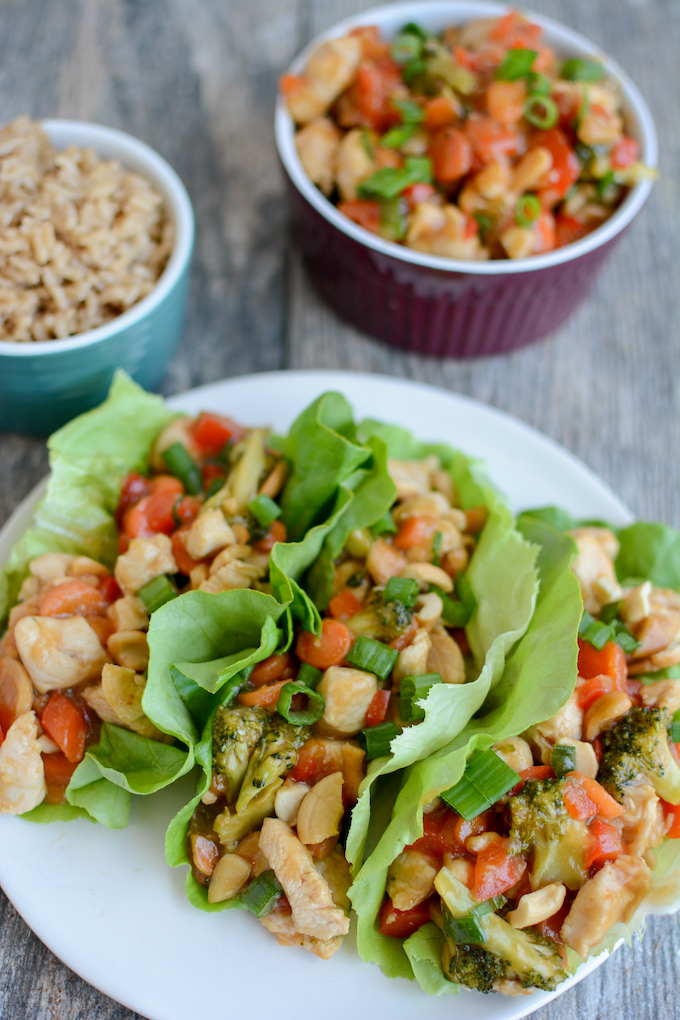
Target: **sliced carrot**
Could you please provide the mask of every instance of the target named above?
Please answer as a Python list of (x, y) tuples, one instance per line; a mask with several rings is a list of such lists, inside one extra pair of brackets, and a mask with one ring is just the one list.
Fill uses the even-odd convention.
[(306, 631), (301, 632), (296, 643), (296, 653), (299, 659), (316, 668), (325, 670), (334, 665), (338, 665), (342, 662), (353, 643), (353, 634), (346, 625), (338, 620), (323, 619), (321, 633), (318, 637), (311, 633)]
[(50, 698), (41, 717), (42, 726), (50, 738), (54, 741), (70, 763), (79, 763), (83, 757), (88, 729), (88, 724), (76, 705), (70, 699), (60, 692), (55, 692)]
[(349, 618), (357, 614), (362, 610), (362, 603), (350, 589), (347, 588), (332, 599), (329, 605), (329, 612), (332, 617), (340, 620)]
[(150, 495), (142, 498), (125, 513), (123, 521), (123, 528), (125, 532), (130, 538), (143, 537), (148, 537), (154, 534), (149, 525), (148, 518), (148, 509), (152, 498)]
[(474, 897), (480, 902), (502, 894), (517, 883), (526, 869), (527, 863), (521, 855), (509, 853), (509, 840), (501, 839), (492, 843), (478, 854), (475, 863), (475, 876), (472, 892)]
[(491, 117), (503, 125), (510, 126), (517, 124), (523, 117), (526, 94), (525, 82), (521, 81), (493, 81), (488, 89), (486, 98), (488, 111)]
[(610, 820), (623, 814), (623, 807), (595, 780), (577, 771), (567, 772), (564, 793), (564, 798), (567, 809), (573, 818), (580, 820), (586, 819), (597, 815)]
[(589, 843), (584, 862), (586, 870), (596, 864), (601, 865), (608, 861), (613, 861), (625, 851), (620, 832), (616, 827), (596, 817), (589, 827)]
[(400, 523), (398, 533), (394, 540), (394, 546), (401, 550), (406, 551), (416, 546), (425, 544), (431, 540), (438, 526), (429, 517), (411, 516)]
[(182, 495), (184, 491), (183, 483), (173, 475), (165, 474), (161, 474), (151, 479), (151, 494), (156, 495), (160, 493), (173, 493), (176, 495)]
[(282, 680), (275, 683), (260, 687), (253, 691), (245, 692), (239, 694), (237, 699), (241, 704), (252, 707), (259, 707), (274, 711), (282, 688), (289, 680)]
[(458, 119), (458, 110), (453, 100), (446, 96), (442, 95), (428, 100), (425, 104), (425, 126), (430, 130), (434, 130), (455, 124)]
[(40, 616), (98, 615), (105, 613), (108, 605), (108, 601), (101, 591), (83, 581), (74, 579), (49, 590), (41, 600), (39, 611)]
[(289, 669), (291, 660), (288, 653), (276, 654), (270, 656), (255, 666), (252, 671), (249, 678), (249, 682), (258, 687), (277, 681), (283, 678), (285, 673)]
[(669, 838), (677, 839), (680, 838), (680, 805), (672, 805), (664, 801), (661, 801), (663, 809), (667, 828), (664, 834)]
[(455, 183), (468, 173), (472, 165), (473, 153), (470, 142), (462, 130), (450, 126), (441, 128), (432, 135), (429, 144), (428, 153), (432, 160), (434, 176), (437, 182), (447, 185)]
[(469, 118), (465, 127), (465, 133), (472, 147), (473, 152), (483, 164), (518, 153), (519, 137), (516, 131), (500, 124), (490, 117), (479, 116)]

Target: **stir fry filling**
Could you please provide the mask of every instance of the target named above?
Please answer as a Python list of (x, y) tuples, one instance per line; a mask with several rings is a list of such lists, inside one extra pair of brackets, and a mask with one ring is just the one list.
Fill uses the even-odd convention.
[(22, 814), (42, 803), (64, 803), (66, 787), (89, 746), (98, 741), (102, 722), (123, 727), (144, 737), (165, 742), (172, 740), (153, 725), (141, 708), (149, 656), (146, 634), (151, 614), (169, 600), (192, 588), (212, 592), (251, 587), (267, 590), (268, 561), (274, 543), (287, 537), (276, 500), (289, 471), (279, 454), (268, 448), (264, 429), (247, 429), (219, 415), (204, 413), (195, 420), (180, 416), (159, 434), (152, 451), (150, 477), (132, 474), (124, 480), (116, 516), (119, 532), (119, 553), (113, 573), (90, 557), (51, 551), (33, 559), (0, 644), (0, 813)]
[(424, 253), (457, 259), (522, 258), (564, 246), (593, 231), (611, 215), (632, 185), (652, 172), (639, 161), (639, 144), (626, 134), (620, 88), (599, 62), (574, 58), (562, 60), (543, 42), (543, 30), (513, 10), (503, 17), (480, 20), (433, 35), (414, 23), (407, 24), (391, 42), (382, 39), (376, 26), (361, 27), (317, 47), (301, 76), (285, 75), (280, 86), (298, 130), (295, 141), (301, 163), (308, 176), (344, 215), (373, 233)]
[(319, 635), (303, 631), (298, 635), (294, 651), (277, 653), (254, 666), (233, 703), (218, 710), (213, 726), (213, 768), (211, 788), (194, 814), (189, 833), (189, 851), (196, 880), (208, 888), (209, 903), (239, 897), (285, 945), (298, 945), (326, 958), (337, 949), (347, 928), (349, 871), (341, 846), (344, 820), (356, 801), (367, 760), (389, 753), (390, 744), (404, 726), (418, 723), (426, 714), (419, 703), (435, 683), (465, 683), (467, 647), (464, 629), (475, 603), (464, 572), (486, 519), (486, 508), (458, 509), (451, 479), (435, 456), (419, 461), (389, 461), (389, 470), (399, 496), (391, 510), (371, 529), (352, 532), (335, 564), (334, 590)]
[(647, 582), (629, 590), (619, 587), (613, 567), (619, 544), (606, 528), (583, 528), (573, 532), (579, 551), (574, 567), (586, 605), (579, 641), (578, 677), (573, 695), (554, 718), (471, 756), (461, 781), (435, 799), (424, 816), (424, 835), (397, 857), (390, 868), (379, 928), (384, 935), (405, 938), (432, 919), (445, 935), (442, 970), (451, 981), (480, 991), (516, 994), (535, 988), (551, 990), (567, 977), (567, 947), (586, 959), (618, 922), (628, 923), (651, 888), (655, 858), (651, 851), (668, 838), (680, 838), (680, 679), (655, 679), (655, 670), (679, 662), (680, 595)]

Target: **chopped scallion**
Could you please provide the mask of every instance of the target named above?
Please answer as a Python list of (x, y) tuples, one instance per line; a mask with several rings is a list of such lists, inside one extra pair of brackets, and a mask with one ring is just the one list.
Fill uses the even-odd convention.
[(460, 628), (466, 626), (470, 619), (471, 613), (460, 601), (456, 601), (441, 589), (434, 585), (429, 585), (429, 591), (438, 594), (442, 601), (443, 608), (442, 613), (442, 618), (447, 626)]
[(395, 150), (400, 149), (405, 143), (411, 139), (416, 132), (417, 128), (414, 124), (406, 124), (390, 129), (380, 140), (380, 147)]
[(613, 641), (618, 644), (625, 652), (630, 654), (639, 647), (639, 643), (621, 621), (614, 617), (607, 623), (600, 620), (596, 620), (585, 610), (579, 628), (579, 634), (581, 638), (589, 643), (598, 650), (602, 650), (608, 642)]
[(267, 527), (282, 514), (282, 509), (268, 496), (263, 494), (259, 494), (247, 504), (247, 509), (262, 527)]
[(502, 796), (520, 782), (520, 776), (512, 770), (492, 749), (476, 751), (468, 761), (464, 774), (459, 782), (441, 794), (442, 799), (467, 820), (471, 820), (498, 801)]
[(398, 651), (376, 640), (360, 634), (345, 657), (345, 662), (349, 665), (361, 670), (373, 673), (381, 680), (385, 680), (389, 675), (399, 655)]
[(509, 49), (496, 72), (496, 79), (503, 81), (514, 81), (526, 76), (531, 71), (531, 67), (538, 54), (538, 52), (523, 48)]
[(390, 753), (390, 745), (393, 739), (400, 733), (394, 722), (384, 722), (375, 726), (362, 729), (357, 735), (357, 740), (360, 746), (364, 749), (366, 760), (382, 757)]
[(399, 689), (399, 701), (400, 715), (405, 722), (415, 722), (425, 717), (425, 710), (415, 703), (425, 698), (433, 686), (443, 682), (441, 675), (437, 672), (406, 676), (401, 681)]
[(413, 22), (411, 22), (403, 26), (402, 33), (409, 33), (420, 37), (424, 41), (430, 37), (432, 33), (429, 33), (419, 25)]
[(531, 226), (540, 214), (541, 208), (540, 202), (536, 195), (530, 194), (523, 194), (517, 201), (515, 205), (515, 220), (519, 226), (527, 228)]
[(557, 777), (562, 777), (568, 773), (576, 770), (576, 749), (571, 745), (558, 744), (551, 753), (550, 764)]
[(395, 62), (402, 65), (407, 64), (412, 60), (419, 57), (422, 53), (423, 41), (420, 36), (405, 29), (399, 34), (390, 47), (390, 55)]
[(471, 217), (478, 223), (481, 234), (485, 234), (491, 227), (493, 222), (491, 217), (485, 213), (480, 211), (474, 211)]
[[(315, 690), (298, 681), (287, 682), (281, 689), (275, 710), (288, 722), (295, 725), (312, 725), (322, 717), (325, 706), (325, 698)], [(305, 695), (308, 700), (307, 710), (297, 711), (292, 708), (292, 699), (297, 695)]]
[(259, 918), (266, 916), (276, 905), (283, 894), (283, 888), (272, 870), (267, 870), (255, 877), (241, 894), (240, 900), (243, 905)]
[(419, 586), (416, 580), (409, 578), (405, 578), (391, 577), (384, 588), (383, 599), (385, 603), (397, 601), (401, 602), (408, 610), (414, 607), (419, 593)]
[(433, 538), (432, 549), (433, 565), (440, 566), (440, 553), (443, 536), (441, 531), (436, 531)]
[(408, 207), (404, 199), (398, 198), (380, 203), (380, 232), (382, 236), (389, 240), (400, 241), (406, 236)]
[(301, 663), (296, 680), (309, 688), (315, 690), (320, 680), (323, 675), (323, 671), (312, 666), (307, 663)]
[(402, 77), (405, 83), (409, 84), (426, 71), (426, 63), (421, 57), (417, 57), (410, 60), (403, 66)]
[(575, 58), (571, 58), (564, 63), (561, 70), (561, 77), (568, 80), (574, 81), (597, 82), (604, 76), (604, 67), (599, 63), (592, 61)]
[(405, 160), (404, 166), (399, 168), (383, 167), (359, 185), (357, 191), (360, 198), (373, 199), (391, 200), (397, 198), (407, 187), (417, 183), (432, 183), (433, 177), (431, 160), (427, 157), (410, 157)]
[(533, 94), (525, 101), (524, 108), (524, 118), (537, 128), (545, 130), (553, 127), (557, 122), (559, 118), (559, 113), (557, 105), (551, 97), (546, 95), (539, 95)]
[(178, 597), (179, 593), (176, 587), (167, 575), (160, 575), (150, 581), (141, 588), (138, 592), (138, 596), (143, 602), (149, 613), (152, 614), (162, 606), (174, 598)]
[(550, 95), (551, 87), (550, 83), (546, 77), (538, 72), (531, 71), (527, 78), (527, 82), (530, 93), (536, 95)]
[(445, 934), (455, 942), (464, 944), (481, 945), (486, 941), (486, 935), (482, 923), (479, 918), (473, 914), (458, 918), (453, 916), (447, 907), (443, 908), (442, 917)]
[(411, 100), (392, 100), (392, 105), (398, 109), (401, 115), (403, 123), (409, 125), (416, 125), (425, 119), (425, 113), (421, 106)]
[(619, 615), (622, 603), (619, 601), (615, 601), (604, 605), (600, 611), (598, 619), (599, 618), (600, 622), (607, 624), (616, 619)]
[(181, 442), (177, 442), (162, 452), (162, 456), (171, 473), (181, 481), (187, 493), (195, 495), (201, 493), (203, 488), (200, 468)]

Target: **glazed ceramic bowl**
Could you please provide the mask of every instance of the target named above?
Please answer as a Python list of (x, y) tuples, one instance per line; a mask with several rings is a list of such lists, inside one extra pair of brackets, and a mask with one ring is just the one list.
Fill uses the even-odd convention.
[[(562, 248), (525, 259), (478, 262), (448, 259), (421, 253), (376, 236), (343, 216), (306, 176), (294, 145), (295, 127), (283, 100), (279, 95), (275, 122), (276, 138), (291, 201), (294, 234), (301, 249), (310, 279), (321, 296), (339, 315), (364, 332), (395, 347), (430, 355), (468, 357), (506, 352), (542, 338), (562, 324), (587, 295), (600, 266), (647, 199), (653, 182), (645, 180), (634, 186), (611, 217), (586, 237)], [(340, 36), (359, 25), (376, 24), (385, 38), (393, 38), (407, 22), (414, 21), (435, 32), (479, 18), (497, 17), (508, 12), (506, 5), (470, 0), (427, 0), (379, 6), (338, 24), (313, 40), (291, 65), (292, 74), (301, 74), (312, 51), (325, 39)], [(657, 165), (657, 140), (651, 114), (638, 90), (622, 69), (585, 38), (554, 21), (527, 11), (527, 17), (544, 28), (546, 42), (562, 57), (597, 58), (621, 84), (627, 132), (640, 143), (641, 159), (651, 168)]]
[(100, 403), (106, 397), (115, 368), (121, 367), (148, 390), (158, 386), (178, 343), (183, 327), (190, 265), (194, 238), (194, 217), (189, 197), (179, 177), (166, 161), (144, 143), (120, 131), (96, 124), (64, 120), (48, 120), (41, 122), (55, 148), (64, 149), (70, 144), (95, 149), (102, 158), (118, 160), (126, 167), (145, 175), (164, 196), (167, 212), (175, 227), (175, 242), (170, 258), (154, 289), (138, 303), (104, 325), (65, 339), (23, 343), (0, 341), (0, 430), (44, 434), (51, 432), (71, 418)]

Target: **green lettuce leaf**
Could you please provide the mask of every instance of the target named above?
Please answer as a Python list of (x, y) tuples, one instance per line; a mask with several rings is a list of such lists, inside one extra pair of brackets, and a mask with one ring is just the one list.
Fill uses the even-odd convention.
[(445, 978), (442, 969), (441, 962), (445, 939), (441, 930), (434, 924), (430, 922), (420, 928), (403, 943), (403, 948), (410, 963), (415, 977), (419, 984), (427, 994), (434, 996), (446, 994), (456, 994), (460, 992), (460, 986)]
[(569, 568), (576, 550), (573, 541), (537, 519), (520, 520), (517, 526), (527, 540), (540, 546), (537, 564), (540, 582), (535, 611), (526, 632), (507, 659), (499, 681), (490, 692), (480, 715), (470, 720), (455, 738), (436, 753), (412, 765), (405, 773), (392, 818), (375, 850), (366, 860), (349, 894), (358, 917), (358, 948), (364, 960), (377, 962), (389, 977), (422, 978), (426, 990), (436, 989), (438, 982), (423, 947), (418, 944), (418, 966), (414, 968), (411, 954), (400, 940), (379, 935), (375, 923), (382, 902), (389, 865), (404, 847), (423, 835), (422, 810), (433, 798), (460, 780), (468, 757), (477, 749), (483, 749), (554, 715), (572, 693), (577, 673), (577, 632), (583, 608), (578, 585)]
[(54, 434), (49, 440), (51, 473), (45, 496), (35, 510), (33, 523), (13, 549), (0, 577), (0, 626), (14, 603), (31, 559), (48, 551), (59, 551), (90, 556), (112, 567), (117, 549), (117, 532), (114, 518), (123, 479), (132, 471), (147, 473), (150, 447), (157, 434), (176, 415), (166, 408), (162, 398), (145, 392), (120, 369), (115, 375), (108, 398), (97, 408), (78, 417)]

